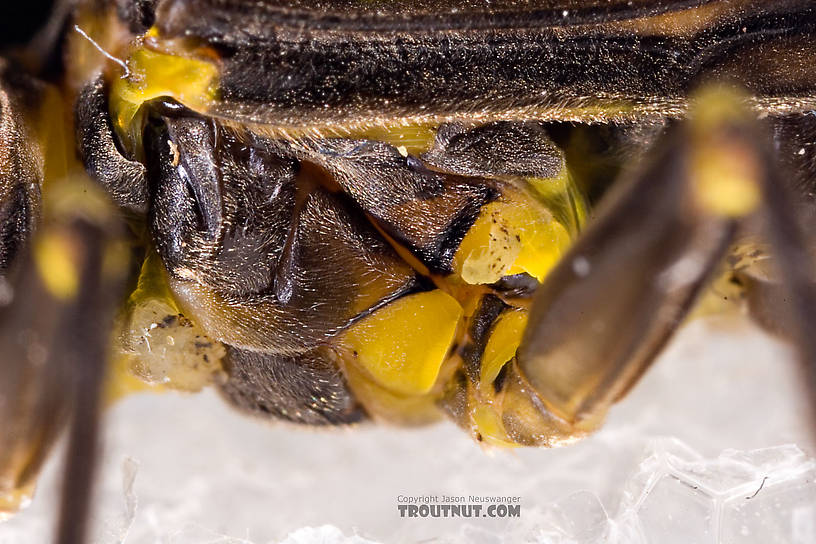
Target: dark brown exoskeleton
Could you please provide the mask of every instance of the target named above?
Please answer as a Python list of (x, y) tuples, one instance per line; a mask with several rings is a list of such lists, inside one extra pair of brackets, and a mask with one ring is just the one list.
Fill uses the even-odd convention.
[[(60, 543), (82, 542), (86, 515), (89, 490), (104, 354), (110, 340), (101, 327), (122, 295), (122, 269), (111, 268), (105, 252), (133, 262), (129, 301), (120, 308), (113, 351), (144, 377), (203, 367), (227, 400), (248, 413), (309, 425), (345, 425), (368, 419), (418, 425), (446, 413), (479, 441), (499, 445), (557, 445), (591, 432), (659, 354), (714, 276), (724, 273), (762, 325), (795, 341), (813, 382), (816, 344), (808, 329), (816, 324), (811, 236), (816, 160), (816, 8), (807, 0), (569, 1), (336, 1), (329, 6), (304, 0), (88, 0), (63, 10), (61, 50), (66, 65), (58, 77), (75, 126), (67, 158), (57, 159), (43, 122), (45, 85), (0, 66), (0, 345), (2, 349), (0, 421), (0, 490), (19, 490), (31, 482), (46, 451), (73, 410)], [(121, 221), (100, 199), (80, 200), (73, 146), (84, 168), (120, 209)], [(152, 332), (172, 331), (174, 350), (160, 357), (138, 351), (143, 316)], [(122, 253), (114, 225), (127, 222), (134, 250)], [(55, 384), (82, 375), (66, 393)], [(47, 320), (32, 307), (56, 309)]]

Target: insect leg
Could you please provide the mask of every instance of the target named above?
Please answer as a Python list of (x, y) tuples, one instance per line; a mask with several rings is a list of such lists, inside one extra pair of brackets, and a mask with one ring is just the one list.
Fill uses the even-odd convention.
[(54, 364), (67, 369), (69, 373), (69, 394), (73, 405), (69, 425), (69, 438), (64, 470), (64, 476), (57, 542), (61, 544), (79, 544), (85, 541), (86, 525), (89, 512), (93, 480), (98, 451), (98, 431), (100, 420), (102, 386), (104, 379), (109, 339), (106, 333), (114, 315), (114, 309), (121, 296), (128, 253), (122, 246), (110, 243), (110, 222), (102, 223), (80, 216), (59, 227), (63, 234), (77, 241), (73, 266), (78, 280), (76, 293), (60, 307), (60, 323), (53, 341), (50, 358), (55, 360)]
[(129, 255), (127, 249), (114, 237), (118, 229), (106, 199), (99, 189), (87, 182), (55, 181), (46, 196), (43, 223), (7, 282), (12, 301), (0, 311), (0, 339), (4, 352), (4, 377), (9, 377), (13, 394), (7, 397), (23, 423), (11, 426), (2, 433), (4, 444), (25, 461), (17, 471), (18, 486), (32, 481), (47, 451), (63, 426), (67, 424), (69, 435), (57, 542), (66, 544), (83, 543), (96, 455), (101, 390), (109, 341), (108, 331), (120, 296)]
[[(762, 215), (763, 233), (772, 248), (776, 273), (779, 277), (780, 296), (781, 302), (778, 306), (781, 313), (780, 320), (784, 327), (783, 334), (794, 340), (808, 376), (812, 407), (816, 414), (816, 339), (812, 332), (816, 326), (816, 283), (814, 279), (814, 260), (808, 248), (812, 248), (798, 220), (797, 207), (794, 203), (794, 192), (787, 181), (788, 169), (768, 166), (763, 173), (762, 194), (763, 200)], [(769, 160), (765, 161), (766, 165), (774, 165), (769, 150), (762, 149)], [(812, 168), (803, 170), (812, 175)]]
[[(26, 78), (17, 77), (7, 69), (7, 63), (0, 58), (0, 400), (0, 516), (16, 510), (30, 492), (38, 470), (61, 427), (64, 396), (60, 390), (61, 375), (44, 365), (42, 332), (53, 329), (53, 318), (49, 313), (38, 311), (38, 306), (16, 304), (15, 292), (20, 290), (18, 278), (25, 279), (20, 267), (29, 252), (30, 241), (41, 213), (41, 187), (44, 175), (41, 150), (28, 122), (32, 109), (26, 105), (37, 105), (41, 87)], [(22, 96), (31, 97), (28, 103)]]
[(653, 360), (683, 320), (734, 237), (739, 219), (752, 213), (759, 204), (759, 181), (763, 166), (757, 156), (754, 135), (743, 130), (743, 114), (733, 93), (711, 93), (701, 100), (692, 122), (672, 128), (648, 165), (625, 188), (618, 192), (594, 221), (536, 293), (527, 329), (517, 354), (516, 371), (550, 413), (571, 424), (578, 433), (598, 427), (609, 406), (627, 392)]

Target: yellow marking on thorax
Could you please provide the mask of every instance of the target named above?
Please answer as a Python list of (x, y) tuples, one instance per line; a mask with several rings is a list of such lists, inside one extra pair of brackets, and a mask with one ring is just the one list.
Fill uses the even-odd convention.
[(540, 281), (558, 261), (569, 245), (570, 237), (566, 229), (537, 201), (520, 191), (507, 190), (501, 199), (485, 206), (471, 229), (467, 233), (454, 257), (454, 271), (468, 284), (491, 284), (508, 275), (526, 273)]
[(353, 363), (362, 368), (381, 386), (396, 393), (406, 395), (423, 395), (433, 387), (453, 342), (462, 317), (462, 308), (454, 298), (439, 289), (403, 297), (378, 310), (351, 326), (339, 339), (339, 344), (353, 352)]
[(521, 342), (523, 334), (527, 324), (528, 314), (525, 310), (516, 310), (503, 313), (492, 327), (482, 358), (480, 373), (480, 380), (483, 386), (491, 386), (498, 375), (502, 367), (516, 355), (516, 351)]

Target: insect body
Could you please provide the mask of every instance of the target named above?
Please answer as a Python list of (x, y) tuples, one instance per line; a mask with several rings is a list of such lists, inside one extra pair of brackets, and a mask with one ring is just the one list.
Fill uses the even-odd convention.
[[(809, 69), (816, 51), (816, 14), (808, 2), (581, 2), (403, 3), (342, 1), (328, 7), (297, 1), (147, 0), (79, 4), (71, 15), (64, 80), (82, 167), (110, 195), (130, 227), (134, 261), (130, 293), (119, 313), (112, 356), (132, 373), (190, 390), (214, 381), (227, 400), (245, 411), (309, 425), (348, 424), (370, 418), (406, 424), (426, 423), (446, 413), (478, 440), (497, 445), (553, 445), (571, 441), (598, 427), (610, 405), (633, 385), (681, 322), (736, 241), (751, 248), (747, 265), (730, 267), (765, 322), (797, 337), (808, 360), (816, 351), (790, 323), (813, 323), (807, 244), (800, 232), (813, 180), (814, 88)], [(47, 138), (32, 153), (25, 138), (6, 139), (7, 163), (23, 171), (13, 157), (42, 156), (28, 186), (5, 181), (3, 202), (5, 269), (11, 286), (42, 278), (41, 285), (5, 309), (8, 334), (20, 330), (27, 296), (57, 299), (63, 316), (75, 315), (77, 297), (94, 300), (103, 316), (122, 281), (103, 256), (122, 246), (102, 235), (116, 216), (100, 204), (52, 214), (78, 218), (83, 227), (50, 227), (80, 250), (59, 261), (65, 269), (43, 266), (63, 245), (38, 250), (49, 228), (29, 240), (41, 187), (71, 187), (71, 155), (57, 174)], [(55, 430), (40, 439), (38, 423), (2, 434), (24, 454), (3, 464), (10, 490), (29, 482)], [(656, 143), (650, 157), (608, 192), (610, 168), (595, 169), (578, 150), (581, 145), (604, 143), (616, 166)], [(755, 271), (757, 233), (778, 248), (777, 271), (761, 277)], [(51, 351), (44, 359), (60, 369), (58, 326), (32, 323)], [(797, 302), (763, 314), (779, 288), (791, 290)], [(74, 423), (75, 457), (94, 445)], [(786, 193), (794, 188), (802, 192), (803, 210), (786, 208)], [(30, 113), (15, 105), (5, 111), (10, 127)], [(71, 278), (99, 277), (90, 292), (76, 288)], [(27, 372), (33, 359), (23, 352), (13, 372)], [(98, 365), (105, 339), (87, 342)], [(65, 542), (81, 538), (82, 528), (63, 528)], [(588, 222), (586, 208), (602, 195), (605, 201)], [(714, 80), (721, 85), (700, 93), (693, 107), (693, 90)], [(9, 81), (4, 92), (19, 103), (21, 92)], [(769, 126), (775, 131), (776, 153), (763, 133)], [(76, 396), (97, 395), (98, 379)], [(82, 375), (97, 375), (100, 368), (87, 364)]]

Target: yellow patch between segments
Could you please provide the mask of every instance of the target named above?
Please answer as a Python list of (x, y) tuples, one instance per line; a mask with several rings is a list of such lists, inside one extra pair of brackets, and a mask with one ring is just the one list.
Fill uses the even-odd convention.
[(434, 142), (436, 127), (428, 125), (399, 125), (393, 126), (371, 127), (358, 134), (352, 133), (348, 137), (378, 141), (394, 146), (403, 156), (412, 155), (418, 155), (429, 150)]
[(526, 273), (541, 281), (557, 262), (569, 246), (570, 237), (566, 229), (538, 202), (520, 193), (508, 192), (503, 198), (484, 207), (479, 217), (466, 235), (454, 257), (454, 271), (468, 284), (491, 284), (508, 275)]
[(587, 217), (587, 205), (583, 196), (573, 180), (568, 168), (564, 165), (557, 176), (549, 178), (526, 178), (527, 182), (541, 202), (568, 231), (573, 236), (577, 236), (584, 225)]
[(528, 316), (527, 312), (523, 310), (504, 312), (494, 325), (491, 332), (483, 354), (480, 373), (480, 380), (483, 385), (489, 385), (495, 380), (504, 365), (513, 358), (520, 343), (527, 324)]
[(147, 388), (198, 391), (210, 384), (221, 370), (220, 360), (226, 355), (225, 347), (207, 337), (201, 328), (182, 314), (170, 291), (163, 263), (155, 251), (150, 251), (143, 262), (137, 286), (127, 301), (126, 312), (118, 327), (119, 351), (115, 353), (107, 386), (107, 398), (112, 401), (130, 392)]
[(462, 308), (454, 298), (439, 289), (403, 297), (369, 315), (353, 326), (340, 337), (340, 344), (353, 352), (353, 363), (367, 371), (376, 383), (393, 392), (406, 395), (421, 395), (427, 393), (433, 386), (449, 351), (463, 314)]

